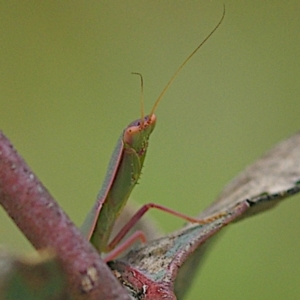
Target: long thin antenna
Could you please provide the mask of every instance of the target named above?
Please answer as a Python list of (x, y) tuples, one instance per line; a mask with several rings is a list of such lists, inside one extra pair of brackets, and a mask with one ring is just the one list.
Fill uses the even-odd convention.
[(131, 74), (140, 76), (141, 84), (141, 96), (140, 100), (141, 104), (141, 128), (145, 127), (144, 126), (144, 114), (145, 116), (144, 109), (144, 93), (143, 88), (144, 90), (143, 78), (142, 74), (137, 72), (132, 72)]
[(170, 86), (181, 70), (187, 63), (192, 57), (202, 46), (212, 35), (218, 28), (221, 24), (225, 16), (225, 5), (224, 3), (223, 13), (221, 18), (217, 25), (215, 27), (209, 34), (200, 44), (184, 61), (179, 67), (169, 81), (162, 91), (161, 93), (155, 102), (150, 114), (149, 115), (151, 120), (151, 117), (154, 113), (159, 103)]

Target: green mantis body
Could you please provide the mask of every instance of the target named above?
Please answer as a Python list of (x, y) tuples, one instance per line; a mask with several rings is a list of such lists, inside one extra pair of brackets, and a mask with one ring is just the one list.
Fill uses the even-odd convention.
[[(116, 147), (111, 158), (106, 176), (102, 187), (98, 195), (96, 204), (87, 218), (83, 226), (83, 231), (88, 233), (87, 237), (98, 250), (104, 252), (109, 252), (108, 242), (115, 220), (122, 210), (139, 178), (147, 150), (149, 137), (154, 128), (156, 121), (155, 115), (150, 116), (145, 116), (143, 124), (140, 119), (133, 122), (126, 128), (118, 139)], [(95, 211), (97, 216), (95, 219)]]
[[(165, 87), (156, 101), (150, 114), (144, 117), (142, 100), (142, 114), (141, 118), (129, 124), (123, 132), (118, 140), (116, 147), (111, 158), (105, 179), (94, 206), (85, 221), (82, 227), (82, 231), (99, 252), (108, 252), (114, 249), (120, 241), (131, 228), (142, 216), (145, 212), (151, 208), (156, 208), (180, 217), (188, 221), (202, 224), (207, 222), (207, 220), (198, 220), (167, 208), (153, 203), (143, 206), (124, 227), (121, 231), (110, 244), (108, 244), (113, 226), (116, 220), (120, 214), (140, 176), (148, 146), (148, 141), (156, 123), (156, 118), (154, 112), (163, 96), (173, 81), (180, 71), (190, 59), (217, 29), (222, 22), (225, 14), (225, 8), (221, 20), (204, 40), (186, 59), (179, 67)], [(145, 240), (141, 233), (137, 233), (128, 241), (128, 245), (137, 239)], [(110, 258), (115, 256), (114, 253)], [(214, 215), (213, 219), (217, 218)], [(119, 254), (120, 251), (115, 254)]]

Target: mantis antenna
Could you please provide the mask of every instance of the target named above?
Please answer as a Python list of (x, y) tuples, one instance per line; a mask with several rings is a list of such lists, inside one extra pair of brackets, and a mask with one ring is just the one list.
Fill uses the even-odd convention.
[(140, 125), (142, 129), (144, 126), (144, 113), (145, 115), (144, 110), (144, 95), (143, 88), (144, 90), (143, 78), (142, 74), (137, 72), (132, 72), (131, 74), (140, 76), (141, 84), (141, 95), (140, 99), (141, 105), (141, 121)]
[(197, 47), (184, 61), (175, 72), (158, 97), (154, 104), (150, 114), (149, 113), (149, 118), (150, 120), (155, 111), (159, 103), (170, 86), (182, 69), (194, 55), (203, 45), (212, 35), (218, 28), (221, 24), (222, 23), (225, 16), (225, 4), (224, 4), (222, 17), (221, 18), (217, 25), (215, 27), (201, 43)]

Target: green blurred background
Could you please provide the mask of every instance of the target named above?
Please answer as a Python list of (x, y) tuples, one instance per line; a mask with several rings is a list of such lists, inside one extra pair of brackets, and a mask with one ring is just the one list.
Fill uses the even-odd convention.
[[(127, 124), (140, 116), (139, 98), (140, 85), (138, 77), (129, 74), (134, 71), (144, 74), (146, 108), (148, 112), (154, 101), (172, 74), (183, 60), (216, 25), (222, 15), (223, 1), (1, 1), (0, 12), (0, 87), (1, 91), (0, 110), (0, 127), (75, 223), (80, 225), (91, 206), (101, 185), (112, 150), (119, 135)], [(176, 80), (157, 110), (158, 123), (151, 140), (142, 178), (132, 197), (140, 203), (156, 202), (193, 216), (211, 203), (225, 184), (246, 166), (275, 144), (299, 129), (300, 27), (300, 1), (226, 1), (226, 16), (223, 24)], [(287, 200), (274, 210), (232, 226), (215, 246), (186, 299), (295, 299), (300, 297), (300, 241), (298, 231), (300, 224), (299, 196)], [(28, 252), (32, 248), (2, 209), (0, 223), (0, 243), (17, 252)], [(183, 225), (182, 221), (158, 212), (151, 213), (167, 233)]]

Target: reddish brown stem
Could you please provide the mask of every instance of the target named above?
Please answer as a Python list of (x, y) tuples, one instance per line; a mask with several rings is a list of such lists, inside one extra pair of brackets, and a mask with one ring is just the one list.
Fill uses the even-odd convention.
[(55, 251), (63, 267), (64, 271), (67, 276), (69, 291), (74, 299), (130, 299), (126, 292), (120, 285), (112, 274), (110, 270), (100, 258), (97, 252), (84, 238), (76, 227), (55, 201), (46, 189), (26, 164), (24, 160), (20, 157), (4, 134), (0, 130), (0, 203), (28, 239), (36, 249), (52, 248)]

